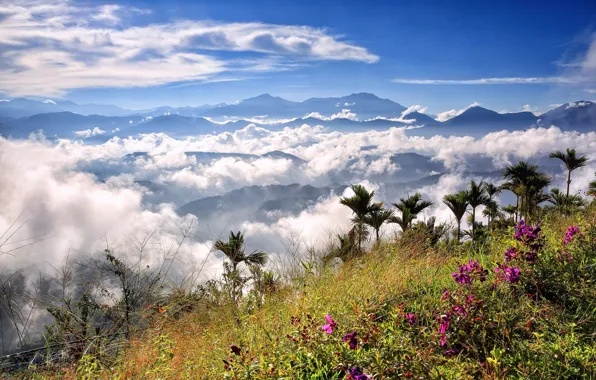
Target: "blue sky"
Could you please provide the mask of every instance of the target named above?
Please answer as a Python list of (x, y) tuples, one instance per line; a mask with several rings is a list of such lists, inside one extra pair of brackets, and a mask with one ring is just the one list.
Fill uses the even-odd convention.
[(433, 113), (462, 108), (474, 102), (498, 111), (545, 110), (564, 102), (596, 98), (596, 2), (592, 1), (306, 1), (131, 1), (0, 0), (0, 81), (0, 92), (5, 97), (23, 96), (60, 97), (83, 103), (107, 103), (136, 108), (164, 105), (194, 105), (235, 101), (267, 92), (295, 101), (315, 96), (340, 96), (355, 92), (372, 92), (405, 105), (420, 104)]

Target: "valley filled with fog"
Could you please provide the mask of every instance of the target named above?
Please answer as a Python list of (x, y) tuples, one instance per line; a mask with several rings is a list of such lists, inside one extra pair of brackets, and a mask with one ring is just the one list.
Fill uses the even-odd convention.
[[(340, 196), (350, 194), (349, 185), (358, 183), (375, 192), (377, 199), (388, 205), (416, 192), (434, 203), (417, 218), (422, 221), (434, 216), (440, 222), (453, 223), (452, 212), (441, 202), (445, 195), (466, 188), (471, 180), (500, 183), (502, 168), (523, 159), (536, 164), (553, 178), (551, 187), (565, 188), (566, 172), (560, 162), (548, 158), (549, 152), (570, 147), (589, 155), (596, 151), (596, 133), (585, 130), (596, 107), (593, 103), (563, 105), (556, 116), (562, 126), (534, 121), (522, 128), (518, 122), (483, 120), (484, 112), (473, 107), (464, 109), (458, 114), (479, 124), (457, 121), (457, 116), (441, 121), (420, 113), (432, 121), (429, 134), (410, 134), (411, 130), (425, 131), (426, 125), (415, 121), (391, 125), (394, 114), (387, 112), (376, 118), (390, 124), (367, 130), (342, 129), (342, 122), (358, 123), (358, 114), (346, 109), (342, 115), (351, 114), (350, 119), (317, 113), (317, 119), (268, 122), (261, 109), (228, 116), (259, 121), (241, 124), (213, 123), (210, 132), (172, 118), (185, 116), (168, 114), (160, 116), (170, 124), (161, 130), (131, 130), (104, 134), (105, 126), (94, 127), (103, 132), (81, 136), (78, 123), (60, 122), (60, 133), (47, 131), (31, 118), (49, 120), (65, 116), (63, 111), (16, 118), (9, 102), (3, 102), (4, 116), (13, 113), (0, 127), (4, 137), (0, 138), (0, 224), (3, 277), (26, 287), (42, 273), (51, 277), (63, 263), (92, 257), (106, 249), (131, 258), (141, 257), (149, 265), (160, 265), (166, 258), (172, 261), (168, 276), (174, 284), (182, 284), (191, 272), (199, 283), (220, 275), (224, 257), (212, 249), (214, 242), (227, 236), (230, 230), (245, 232), (247, 248), (269, 251), (277, 265), (289, 258), (323, 251), (337, 234), (349, 231), (351, 211), (339, 203)], [(592, 160), (575, 174), (571, 189), (573, 193), (585, 192), (596, 170)], [(380, 231), (384, 237), (400, 233), (396, 224), (389, 224)], [(31, 331), (39, 331), (45, 320), (41, 311), (38, 319), (33, 318)], [(501, 204), (516, 203), (513, 194), (502, 192)], [(401, 120), (413, 114), (401, 106), (394, 108)], [(7, 126), (20, 125), (20, 136), (14, 137)], [(333, 99), (328, 102), (351, 108), (354, 104)], [(575, 132), (569, 123), (581, 117), (582, 123)], [(454, 125), (466, 125), (452, 135), (448, 120)], [(382, 106), (370, 106), (368, 113), (381, 112)], [(469, 135), (459, 133), (467, 127), (475, 131)], [(46, 291), (52, 292), (51, 281), (46, 281)]]

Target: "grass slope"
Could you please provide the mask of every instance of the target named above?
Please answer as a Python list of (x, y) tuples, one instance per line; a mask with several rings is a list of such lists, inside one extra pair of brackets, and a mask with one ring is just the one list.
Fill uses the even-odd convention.
[[(478, 378), (591, 378), (596, 375), (596, 229), (593, 211), (567, 218), (559, 216), (545, 218), (538, 233), (526, 228), (515, 237), (515, 228), (494, 232), (488, 243), (482, 247), (452, 246), (427, 247), (423, 238), (415, 236), (381, 244), (363, 257), (349, 261), (337, 269), (322, 269), (309, 265), (287, 285), (266, 296), (261, 305), (250, 295), (239, 307), (219, 301), (214, 295), (198, 297), (191, 311), (175, 318), (174, 305), (166, 306), (155, 320), (153, 327), (134, 340), (116, 365), (106, 368), (85, 356), (76, 369), (79, 378), (196, 379), (311, 379)], [(322, 330), (327, 314), (333, 319), (330, 334)], [(564, 240), (569, 226), (579, 226), (579, 232)], [(454, 281), (453, 272), (470, 276), (461, 283)], [(509, 248), (515, 248), (513, 256), (507, 262), (503, 253)], [(519, 269), (518, 279), (508, 267)]]

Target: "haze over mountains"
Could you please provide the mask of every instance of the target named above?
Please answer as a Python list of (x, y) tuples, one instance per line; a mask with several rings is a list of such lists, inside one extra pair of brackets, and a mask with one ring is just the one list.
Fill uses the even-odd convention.
[(128, 110), (116, 106), (92, 104), (80, 105), (69, 101), (51, 100), (35, 100), (20, 98), (0, 102), (0, 135), (21, 138), (41, 129), (46, 137), (89, 139), (98, 142), (105, 141), (115, 136), (123, 137), (145, 133), (165, 132), (172, 136), (188, 136), (239, 130), (251, 124), (274, 130), (305, 125), (320, 125), (330, 130), (352, 132), (371, 130), (381, 130), (393, 127), (406, 127), (408, 135), (416, 136), (451, 135), (480, 136), (500, 130), (522, 130), (535, 126), (547, 127), (554, 125), (564, 130), (591, 131), (596, 123), (596, 104), (589, 101), (581, 101), (565, 104), (538, 116), (530, 112), (500, 113), (478, 106), (471, 106), (452, 118), (441, 121), (416, 109), (409, 109), (398, 103), (367, 93), (360, 93), (342, 97), (312, 98), (299, 103), (265, 94), (231, 104), (205, 105), (194, 107), (171, 107), (165, 106), (143, 110)]

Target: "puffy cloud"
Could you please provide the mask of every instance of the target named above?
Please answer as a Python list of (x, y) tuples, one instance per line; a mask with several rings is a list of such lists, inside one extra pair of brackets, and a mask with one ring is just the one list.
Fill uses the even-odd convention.
[(306, 115), (302, 118), (315, 118), (320, 120), (327, 121), (337, 119), (339, 118), (353, 120), (358, 120), (357, 115), (356, 113), (350, 112), (350, 109), (342, 109), (341, 112), (340, 112), (333, 114), (329, 117), (324, 116), (318, 112), (313, 112)]
[[(219, 73), (249, 71), (257, 72), (293, 69), (300, 60), (350, 60), (373, 63), (380, 59), (365, 48), (348, 43), (322, 29), (305, 26), (281, 25), (258, 23), (233, 23), (181, 20), (160, 24), (153, 23), (133, 26), (127, 20), (131, 13), (146, 14), (133, 8), (110, 4), (98, 6), (82, 5), (65, 0), (19, 0), (0, 3), (0, 43), (3, 47), (0, 56), (4, 64), (0, 70), (0, 90), (15, 96), (38, 95), (60, 96), (66, 91), (79, 88), (151, 86), (184, 81), (214, 81)], [(251, 59), (223, 59), (209, 51), (254, 52), (262, 55)]]
[[(68, 254), (72, 258), (82, 255), (102, 251), (108, 242), (120, 254), (134, 255), (133, 239), (144, 239), (155, 231), (151, 247), (144, 253), (149, 265), (161, 263), (164, 251), (159, 248), (178, 244), (182, 238), (178, 227), (190, 221), (176, 216), (172, 205), (160, 204), (152, 211), (141, 206), (142, 194), (133, 188), (123, 187), (127, 181), (110, 181), (103, 183), (98, 182), (93, 175), (75, 170), (76, 159), (46, 143), (35, 141), (22, 141), (16, 142), (0, 139), (0, 231), (15, 231), (10, 227), (15, 220), (19, 226), (22, 221), (27, 221), (1, 249), (5, 253), (27, 243), (46, 238), (41, 242), (26, 246), (13, 252), (14, 256), (2, 256), (3, 265), (10, 269), (30, 267), (32, 271), (49, 269), (49, 264), (58, 267)], [(189, 241), (188, 245), (183, 247), (171, 274), (179, 279), (183, 268), (187, 268), (194, 262), (201, 262), (208, 257), (210, 247), (208, 242)], [(218, 260), (211, 259), (207, 264), (207, 271), (214, 270)]]
[(468, 106), (459, 110), (454, 109), (437, 114), (436, 120), (443, 122), (460, 115), (461, 114), (467, 110), (473, 107), (479, 106), (481, 104), (477, 102), (474, 102)]
[(418, 112), (423, 114), (426, 113), (428, 107), (424, 107), (420, 105), (413, 105), (411, 106), (410, 106), (405, 110), (401, 113), (402, 118), (407, 115), (414, 112)]
[(105, 133), (105, 131), (97, 127), (94, 127), (93, 130), (89, 129), (80, 131), (75, 131), (74, 134), (78, 137), (80, 137), (84, 139), (89, 137), (101, 135)]

